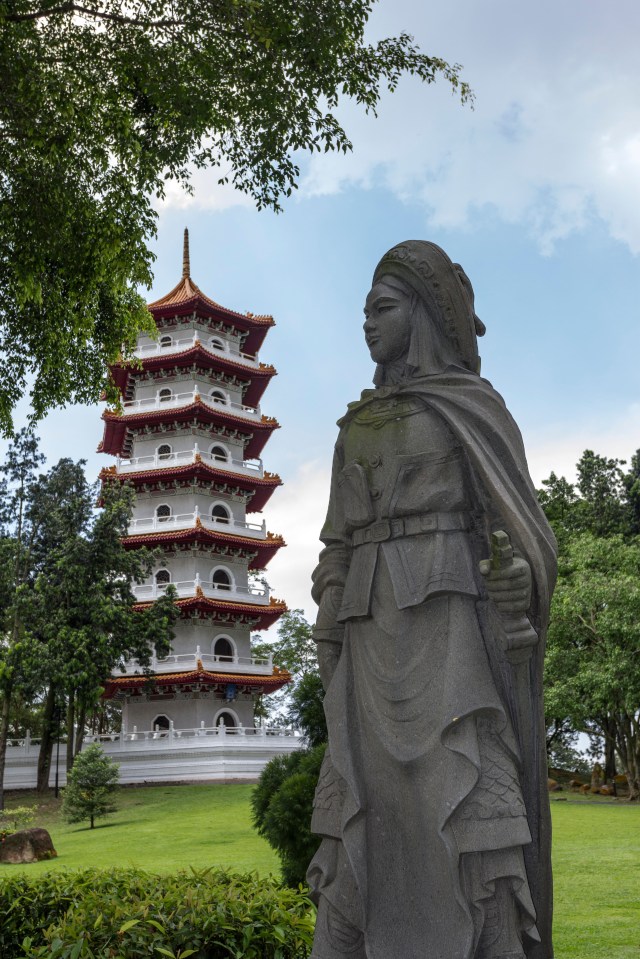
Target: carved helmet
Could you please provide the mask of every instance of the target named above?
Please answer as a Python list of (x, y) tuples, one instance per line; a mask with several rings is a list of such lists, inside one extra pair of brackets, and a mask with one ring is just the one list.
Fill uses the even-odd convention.
[(445, 252), (437, 245), (429, 241), (409, 240), (395, 246), (382, 257), (374, 273), (373, 284), (385, 275), (395, 276), (413, 289), (427, 306), (437, 310), (440, 316), (446, 337), (450, 340), (461, 363), (470, 371), (476, 373), (481, 370), (476, 337), (484, 335), (486, 328), (475, 312), (473, 288), (469, 279), (460, 265), (452, 262)]

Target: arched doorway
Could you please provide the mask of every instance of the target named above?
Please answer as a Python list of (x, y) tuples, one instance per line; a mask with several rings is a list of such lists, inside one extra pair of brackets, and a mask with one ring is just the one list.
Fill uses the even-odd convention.
[(223, 710), (218, 713), (215, 719), (215, 725), (218, 727), (222, 725), (227, 729), (236, 729), (239, 725), (237, 716), (229, 710)]

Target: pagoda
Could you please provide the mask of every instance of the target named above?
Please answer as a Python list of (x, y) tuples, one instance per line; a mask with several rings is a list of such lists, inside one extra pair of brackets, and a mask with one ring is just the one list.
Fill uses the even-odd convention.
[(148, 582), (132, 587), (141, 610), (156, 600), (172, 583), (180, 612), (171, 654), (163, 660), (153, 656), (150, 673), (133, 661), (106, 682), (104, 696), (121, 702), (123, 736), (183, 736), (254, 729), (255, 699), (283, 687), (291, 677), (268, 660), (251, 657), (250, 631), (269, 628), (287, 608), (284, 602), (273, 598), (254, 574), (264, 569), (284, 541), (268, 531), (260, 514), (281, 478), (264, 470), (260, 455), (278, 423), (261, 412), (259, 402), (276, 369), (259, 361), (258, 353), (273, 322), (272, 316), (234, 313), (207, 297), (190, 278), (188, 233), (185, 229), (182, 278), (171, 292), (148, 306), (157, 326), (157, 337), (139, 336), (134, 360), (115, 363), (110, 373), (122, 396), (121, 407), (103, 412), (104, 434), (99, 450), (117, 457), (115, 465), (101, 470), (102, 482), (129, 482), (135, 487), (135, 505), (125, 545), (133, 549), (144, 546), (159, 549), (161, 555)]

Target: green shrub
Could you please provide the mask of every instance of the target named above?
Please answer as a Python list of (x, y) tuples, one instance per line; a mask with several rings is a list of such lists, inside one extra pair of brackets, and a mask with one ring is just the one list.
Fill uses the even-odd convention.
[(73, 767), (67, 778), (67, 784), (63, 793), (63, 813), (68, 822), (75, 823), (90, 820), (90, 829), (94, 828), (95, 820), (116, 811), (117, 807), (113, 795), (118, 788), (119, 774), (119, 764), (106, 755), (98, 744), (92, 744), (76, 757)]
[(256, 829), (279, 854), (284, 883), (294, 888), (305, 883), (306, 870), (321, 841), (310, 830), (313, 800), (326, 745), (324, 743), (308, 751), (301, 751), (285, 757), (277, 757), (268, 763), (262, 773), (251, 799), (253, 823)]
[(20, 829), (28, 826), (35, 820), (36, 806), (17, 806), (10, 809), (5, 809), (0, 812), (0, 839)]
[(16, 877), (0, 883), (0, 959), (132, 959), (167, 956), (171, 959), (295, 959), (304, 959), (310, 954), (314, 924), (314, 909), (303, 894), (284, 888), (273, 879), (263, 880), (254, 875), (236, 875), (221, 871), (184, 872), (161, 877), (134, 870), (88, 870), (78, 873), (62, 873), (35, 879)]

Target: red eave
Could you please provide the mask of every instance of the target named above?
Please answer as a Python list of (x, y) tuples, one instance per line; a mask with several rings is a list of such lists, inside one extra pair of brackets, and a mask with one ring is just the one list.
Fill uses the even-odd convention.
[(188, 276), (184, 278), (165, 296), (149, 304), (148, 308), (156, 321), (177, 316), (187, 316), (194, 313), (205, 318), (218, 319), (248, 334), (245, 342), (246, 352), (253, 353), (258, 351), (270, 327), (276, 325), (271, 315), (255, 315), (251, 313), (242, 314), (228, 309), (206, 296)]
[(231, 375), (236, 375), (247, 381), (247, 386), (243, 399), (245, 405), (258, 406), (271, 378), (278, 373), (273, 366), (262, 364), (255, 369), (229, 358), (211, 353), (200, 343), (190, 348), (178, 353), (163, 354), (138, 360), (133, 360), (111, 365), (110, 370), (112, 380), (124, 396), (126, 392), (129, 378), (141, 369), (147, 371), (178, 367), (187, 367), (197, 363), (206, 368), (216, 369)]
[(202, 477), (238, 487), (252, 495), (247, 505), (247, 513), (262, 511), (273, 491), (283, 483), (277, 474), (265, 473), (263, 477), (255, 477), (218, 469), (198, 459), (196, 462), (182, 466), (168, 466), (150, 470), (117, 474), (115, 466), (106, 467), (101, 470), (99, 477), (102, 482), (109, 481), (129, 482), (136, 486), (152, 485), (156, 483), (170, 482), (174, 479), (187, 481)]
[(169, 421), (187, 422), (195, 418), (208, 423), (217, 423), (223, 426), (227, 425), (231, 428), (250, 437), (245, 449), (244, 456), (248, 459), (258, 458), (273, 430), (279, 428), (279, 423), (273, 418), (264, 416), (258, 421), (247, 420), (224, 411), (223, 406), (213, 408), (204, 403), (197, 401), (181, 407), (155, 410), (124, 415), (114, 411), (105, 410), (101, 416), (105, 423), (103, 438), (98, 451), (122, 456), (126, 430), (153, 424), (165, 424)]
[[(269, 605), (237, 603), (208, 598), (201, 593), (196, 596), (175, 601), (175, 605), (182, 613), (199, 612), (210, 615), (217, 613), (235, 615), (256, 621), (254, 629), (266, 629), (273, 625), (282, 614), (288, 611), (286, 603), (272, 598)], [(152, 606), (152, 601), (133, 604), (133, 608), (137, 610), (143, 610)]]
[(291, 681), (291, 675), (286, 671), (274, 667), (273, 673), (267, 677), (253, 674), (218, 673), (205, 670), (199, 661), (197, 669), (189, 672), (111, 677), (105, 683), (102, 699), (112, 699), (120, 693), (149, 686), (157, 687), (178, 686), (225, 686), (229, 684), (246, 687), (259, 688), (266, 693), (272, 693), (282, 688)]
[(173, 543), (181, 543), (200, 542), (225, 545), (257, 553), (255, 557), (249, 564), (249, 569), (264, 569), (278, 550), (286, 544), (282, 537), (269, 534), (267, 540), (262, 540), (209, 530), (199, 524), (189, 529), (165, 532), (154, 531), (147, 534), (133, 535), (122, 538), (122, 542), (125, 548), (134, 548), (144, 546), (154, 548)]

